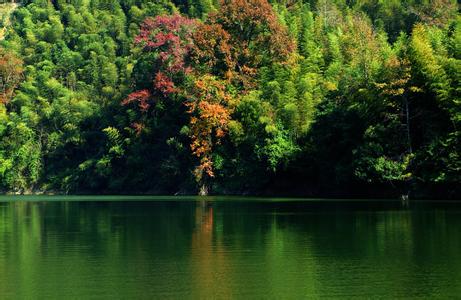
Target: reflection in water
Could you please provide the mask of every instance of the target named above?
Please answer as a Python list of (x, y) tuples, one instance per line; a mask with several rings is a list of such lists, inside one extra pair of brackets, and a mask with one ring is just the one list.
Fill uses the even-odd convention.
[[(219, 296), (228, 298), (231, 296), (231, 292), (225, 283), (231, 280), (229, 272), (221, 270), (229, 270), (230, 266), (227, 263), (227, 255), (220, 242), (215, 240), (214, 223), (213, 202), (205, 201), (197, 201), (195, 209), (195, 226), (192, 233), (191, 248), (191, 256), (190, 260), (191, 268), (190, 274), (193, 281), (193, 288), (191, 291), (191, 297), (198, 298), (214, 297)], [(214, 290), (219, 291), (217, 294)]]
[(455, 204), (412, 204), (410, 208), (402, 209), (399, 203), (378, 203), (374, 202), (348, 203), (291, 202), (283, 203), (204, 201), (156, 202), (0, 202), (0, 298), (76, 298), (99, 297), (134, 298), (154, 296), (165, 297), (199, 298), (262, 297), (279, 298), (359, 296), (364, 297), (453, 297), (461, 294), (461, 209)]

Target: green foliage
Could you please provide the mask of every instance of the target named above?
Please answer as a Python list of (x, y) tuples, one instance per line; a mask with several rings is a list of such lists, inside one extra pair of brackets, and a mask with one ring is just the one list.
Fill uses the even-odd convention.
[[(21, 6), (0, 6), (0, 37), (0, 187), (2, 191), (25, 192), (39, 190), (54, 190), (66, 192), (142, 192), (161, 193), (194, 192), (198, 188), (193, 173), (197, 166), (197, 151), (204, 151), (206, 159), (200, 164), (214, 176), (209, 183), (216, 193), (262, 193), (270, 186), (284, 186), (280, 193), (289, 193), (286, 187), (303, 186), (305, 194), (332, 195), (356, 195), (369, 190), (374, 196), (421, 191), (422, 197), (443, 189), (448, 196), (458, 197), (461, 169), (460, 146), (461, 108), (461, 20), (458, 3), (453, 0), (416, 1), (340, 0), (281, 1), (203, 0), (172, 1), (122, 0), (112, 1), (92, 0), (54, 1), (33, 0), (21, 2)], [(195, 25), (187, 28), (187, 35), (170, 36), (165, 28), (164, 36), (169, 41), (150, 52), (134, 41), (145, 18), (181, 14), (171, 18)], [(144, 89), (149, 91), (149, 107), (144, 113), (132, 105), (119, 105), (128, 95), (139, 97)], [(207, 78), (214, 78), (213, 84), (203, 85)], [(157, 41), (153, 35), (145, 37), (145, 41)], [(190, 150), (195, 141), (199, 146)]]
[[(34, 131), (30, 128), (15, 115), (10, 115), (11, 121), (7, 122), (3, 138), (0, 143), (2, 150), (0, 156), (0, 166), (1, 184), (16, 192), (23, 192), (33, 187), (40, 179), (42, 163), (41, 156), (41, 145), (37, 143)], [(8, 138), (4, 138), (6, 135)]]

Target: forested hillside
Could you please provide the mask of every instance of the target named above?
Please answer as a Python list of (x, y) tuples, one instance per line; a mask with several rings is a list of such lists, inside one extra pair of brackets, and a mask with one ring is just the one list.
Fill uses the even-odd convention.
[(21, 1), (14, 8), (8, 0), (0, 8), (4, 37), (0, 42), (0, 190), (5, 192), (122, 193), (280, 194), (287, 195), (354, 197), (360, 196), (387, 197), (410, 193), (410, 197), (460, 198), (461, 194), (461, 18), (456, 0), (303, 0), (175, 0), (31, 0)]

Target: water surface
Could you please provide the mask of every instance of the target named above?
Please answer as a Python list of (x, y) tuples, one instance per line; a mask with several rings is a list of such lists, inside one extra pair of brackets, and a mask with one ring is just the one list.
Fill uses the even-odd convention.
[(0, 202), (0, 299), (20, 298), (24, 299), (103, 298), (117, 299), (186, 298), (282, 298), (297, 299), (301, 297), (424, 298), (433, 297), (452, 298), (461, 296), (461, 204), (454, 202), (419, 202), (403, 208), (399, 201), (308, 201), (299, 199), (209, 198), (205, 202), (194, 197), (178, 198), (126, 197), (41, 197), (17, 198), (3, 197)]

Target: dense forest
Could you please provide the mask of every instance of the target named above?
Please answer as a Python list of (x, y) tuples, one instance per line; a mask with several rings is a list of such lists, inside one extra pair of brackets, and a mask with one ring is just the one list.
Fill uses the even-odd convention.
[(456, 0), (215, 0), (30, 0), (26, 1), (4, 1), (0, 8), (0, 191), (7, 192), (202, 194), (252, 194), (345, 197), (392, 197), (408, 193), (415, 198), (459, 198), (461, 194), (461, 18)]

